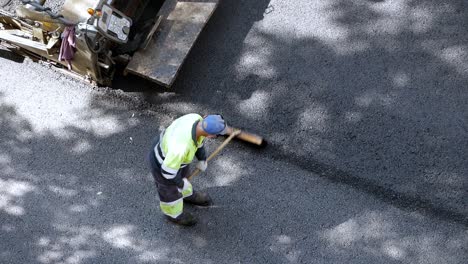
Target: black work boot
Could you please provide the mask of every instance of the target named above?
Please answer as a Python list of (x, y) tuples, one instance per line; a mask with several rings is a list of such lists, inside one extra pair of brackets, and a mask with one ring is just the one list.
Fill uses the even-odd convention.
[(196, 218), (189, 213), (185, 212), (182, 213), (182, 214), (175, 218), (165, 215), (166, 218), (170, 221), (176, 224), (184, 226), (192, 226), (196, 224), (197, 222)]
[(212, 201), (210, 197), (207, 193), (194, 191), (192, 195), (183, 199), (187, 203), (200, 206), (208, 206), (212, 205)]

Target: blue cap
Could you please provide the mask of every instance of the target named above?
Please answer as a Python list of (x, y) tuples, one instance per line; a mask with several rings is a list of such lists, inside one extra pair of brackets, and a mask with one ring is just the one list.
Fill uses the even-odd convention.
[(221, 115), (209, 115), (204, 118), (202, 122), (202, 126), (203, 130), (209, 134), (214, 135), (222, 135), (226, 134), (227, 130), (227, 126), (226, 123)]

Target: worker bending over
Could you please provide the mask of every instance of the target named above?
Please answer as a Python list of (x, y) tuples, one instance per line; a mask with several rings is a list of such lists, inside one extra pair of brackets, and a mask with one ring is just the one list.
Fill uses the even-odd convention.
[(207, 165), (205, 147), (203, 146), (205, 138), (214, 138), (218, 135), (222, 135), (226, 134), (227, 126), (221, 115), (209, 115), (202, 118), (200, 115), (191, 113), (183, 116), (177, 119), (159, 135), (152, 145), (149, 158), (152, 174), (155, 180), (160, 200), (160, 207), (166, 218), (175, 223), (186, 226), (190, 226), (196, 224), (197, 220), (188, 212), (183, 212), (183, 205), (184, 201), (191, 204), (202, 206), (208, 206), (212, 204), (212, 201), (208, 194), (198, 191), (194, 191), (191, 184), (187, 179), (189, 171), (188, 165), (192, 162), (195, 155), (198, 160), (196, 167), (202, 171), (206, 171)]

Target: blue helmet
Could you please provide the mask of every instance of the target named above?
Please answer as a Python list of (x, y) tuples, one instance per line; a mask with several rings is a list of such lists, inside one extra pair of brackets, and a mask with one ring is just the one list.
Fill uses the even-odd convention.
[(227, 131), (227, 125), (222, 116), (220, 115), (208, 115), (203, 119), (202, 123), (202, 127), (205, 132), (212, 135), (225, 135)]

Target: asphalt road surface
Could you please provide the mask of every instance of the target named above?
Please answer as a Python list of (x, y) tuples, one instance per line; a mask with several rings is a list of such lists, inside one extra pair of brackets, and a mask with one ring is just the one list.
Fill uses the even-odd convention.
[[(116, 78), (112, 88), (94, 88), (66, 77), (46, 67), (0, 50), (0, 263), (466, 263), (468, 253), (468, 135), (468, 65), (467, 4), (462, 1), (340, 1), (237, 1), (224, 0), (194, 47), (171, 91), (134, 77)], [(187, 207), (200, 218), (200, 223), (192, 229), (176, 227), (162, 220), (155, 191), (144, 157), (155, 132), (178, 116), (188, 112), (221, 113), (231, 124), (265, 136), (271, 144), (265, 149), (255, 149), (239, 142), (231, 144), (210, 164), (207, 172), (194, 180), (195, 187), (209, 192), (217, 205), (207, 209)], [(218, 139), (207, 144), (210, 151), (223, 141)]]

